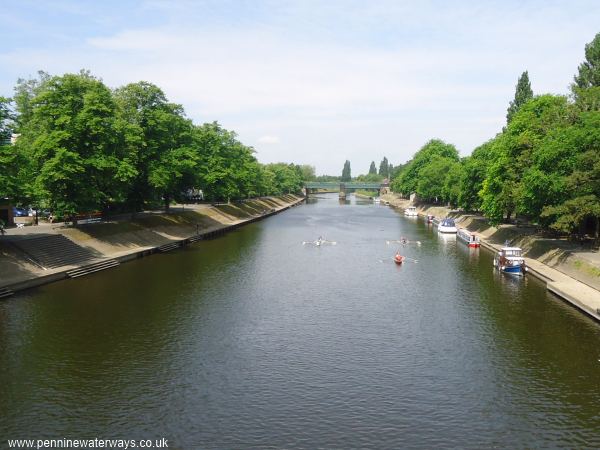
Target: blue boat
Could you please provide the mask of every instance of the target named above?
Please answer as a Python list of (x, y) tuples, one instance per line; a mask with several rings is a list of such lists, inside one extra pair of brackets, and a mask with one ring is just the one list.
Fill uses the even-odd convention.
[(503, 247), (496, 255), (494, 259), (494, 266), (504, 273), (516, 275), (523, 275), (527, 270), (526, 264), (522, 254), (522, 249), (518, 247)]

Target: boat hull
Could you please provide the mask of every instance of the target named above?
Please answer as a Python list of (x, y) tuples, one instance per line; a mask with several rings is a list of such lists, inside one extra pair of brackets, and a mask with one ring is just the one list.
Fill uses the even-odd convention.
[(455, 234), (457, 233), (457, 229), (454, 227), (450, 227), (438, 226), (438, 232), (443, 233), (451, 234)]
[(516, 275), (522, 275), (522, 270), (521, 266), (500, 266), (500, 271), (507, 274)]

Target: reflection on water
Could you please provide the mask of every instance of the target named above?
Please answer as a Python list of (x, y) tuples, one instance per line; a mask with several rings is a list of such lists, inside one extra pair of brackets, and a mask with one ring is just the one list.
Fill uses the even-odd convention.
[[(341, 206), (336, 194), (316, 196), (303, 206), (216, 239), (178, 251), (136, 261), (96, 275), (46, 286), (0, 303), (0, 438), (30, 436), (52, 438), (108, 435), (134, 439), (167, 438), (171, 448), (365, 448), (600, 447), (600, 326), (551, 296), (536, 279), (507, 277), (493, 270), (491, 252), (470, 248), (421, 221), (408, 220), (400, 211), (349, 197)], [(414, 261), (398, 266), (391, 260), (397, 249)], [(301, 245), (320, 236), (338, 243), (326, 246)], [(419, 246), (386, 243), (401, 236), (423, 243)]]

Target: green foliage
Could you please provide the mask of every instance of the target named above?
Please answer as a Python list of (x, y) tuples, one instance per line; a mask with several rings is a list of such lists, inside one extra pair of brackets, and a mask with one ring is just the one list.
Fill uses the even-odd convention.
[(13, 101), (14, 101), (17, 114), (17, 121), (16, 126), (17, 132), (20, 132), (20, 128), (31, 120), (33, 112), (33, 107), (32, 102), (35, 97), (40, 94), (42, 90), (51, 77), (49, 74), (43, 71), (38, 71), (38, 78), (28, 80), (19, 78), (14, 89)]
[(419, 172), (419, 177), (416, 192), (421, 200), (436, 202), (440, 200), (449, 200), (445, 194), (446, 189), (451, 188), (450, 182), (445, 179), (458, 163), (452, 158), (436, 155), (431, 158), (427, 165), (423, 166)]
[(481, 198), (479, 194), (483, 187), (483, 183), (486, 177), (488, 168), (495, 158), (495, 148), (496, 139), (487, 142), (473, 150), (471, 156), (464, 159), (463, 162), (461, 175), (459, 183), (458, 205), (468, 211), (480, 210), (481, 206)]
[(521, 107), (524, 104), (532, 98), (533, 98), (533, 90), (532, 92), (527, 70), (521, 74), (518, 80), (516, 87), (514, 99), (510, 103), (509, 107), (507, 111), (507, 124), (509, 124), (516, 113)]
[[(114, 95), (118, 108), (118, 119), (122, 122), (120, 126), (124, 134), (123, 143), (127, 145), (125, 159), (132, 167), (136, 175), (126, 194), (126, 201), (133, 210), (142, 210), (147, 202), (151, 204), (163, 198), (168, 206), (169, 198), (185, 186), (180, 182), (185, 179), (182, 166), (176, 163), (177, 155), (183, 152), (181, 148), (190, 147), (192, 140), (192, 123), (184, 117), (182, 106), (168, 102), (162, 90), (153, 84), (145, 82), (131, 83), (116, 90)], [(164, 177), (173, 177), (167, 184)]]
[(341, 181), (344, 182), (351, 181), (352, 177), (351, 176), (351, 170), (350, 161), (346, 159), (342, 172)]
[(368, 174), (377, 174), (377, 169), (374, 161), (372, 161), (370, 165), (369, 171)]
[(590, 43), (586, 44), (585, 49), (585, 61), (579, 65), (577, 75), (575, 75), (572, 89), (576, 92), (576, 88), (585, 89), (600, 86), (600, 33), (598, 33)]
[(272, 173), (272, 185), (271, 187), (276, 194), (295, 193), (301, 189), (303, 180), (301, 173), (297, 170), (297, 166), (292, 165), (294, 164), (277, 163), (273, 164), (269, 164), (265, 166), (266, 171)]
[(21, 169), (20, 177), (24, 182), (24, 196), (47, 204), (58, 214), (66, 216), (80, 212), (102, 209), (112, 198), (113, 191), (123, 187), (129, 178), (119, 179), (114, 176), (128, 173), (120, 166), (125, 163), (118, 145), (116, 119), (116, 107), (110, 91), (104, 84), (86, 72), (47, 79), (37, 87), (37, 94), (29, 100), (28, 122), (20, 118), (19, 130), (23, 133), (14, 148), (27, 163)]
[(595, 237), (599, 238), (600, 226), (600, 33), (586, 47), (586, 60), (580, 66), (573, 85), (573, 102), (564, 96), (548, 95), (533, 97), (527, 71), (519, 78), (514, 99), (508, 108), (507, 126), (494, 138), (475, 149), (471, 155), (459, 162), (455, 148), (438, 140), (432, 140), (419, 150), (410, 161), (400, 168), (396, 168), (391, 185), (393, 190), (407, 196), (414, 192), (427, 201), (443, 200), (470, 210), (480, 210), (493, 223), (498, 223), (517, 215), (558, 231), (568, 233), (589, 231), (593, 223)]
[(9, 197), (13, 197), (17, 194), (19, 186), (17, 178), (19, 163), (18, 155), (10, 144), (10, 139), (13, 127), (13, 117), (10, 106), (10, 100), (0, 96), (0, 198)]
[(380, 164), (379, 169), (379, 175), (385, 178), (389, 178), (389, 164), (387, 158), (388, 157), (384, 157)]
[(315, 181), (316, 177), (316, 170), (314, 166), (306, 165), (299, 165), (302, 175), (302, 179), (305, 181)]
[(316, 177), (315, 181), (326, 182), (337, 182), (341, 181), (341, 177), (337, 176), (327, 175), (321, 175)]
[(0, 195), (13, 197), (19, 203), (52, 208), (55, 214), (65, 217), (79, 213), (113, 207), (129, 210), (137, 210), (163, 202), (166, 207), (190, 188), (202, 189), (208, 199), (217, 201), (280, 193), (298, 193), (304, 178), (315, 179), (314, 167), (289, 164), (260, 165), (254, 156), (254, 150), (238, 141), (235, 133), (224, 129), (216, 122), (197, 126), (187, 119), (181, 106), (169, 102), (160, 88), (148, 82), (133, 83), (111, 92), (103, 83), (88, 72), (82, 72), (53, 78), (41, 71), (37, 79), (18, 81), (15, 91), (16, 121), (12, 121), (10, 105), (8, 99), (0, 98), (0, 134), (7, 138), (14, 127), (22, 134), (15, 146), (0, 145)]
[(379, 182), (383, 181), (384, 177), (376, 173), (370, 173), (366, 175), (360, 175), (356, 177), (356, 181), (365, 182)]
[(414, 155), (413, 159), (406, 164), (392, 182), (391, 187), (395, 192), (399, 192), (407, 196), (417, 191), (417, 187), (420, 176), (420, 172), (430, 164), (432, 160), (437, 157), (450, 159), (454, 161), (458, 161), (458, 152), (452, 144), (448, 144), (440, 140), (434, 139), (428, 142)]

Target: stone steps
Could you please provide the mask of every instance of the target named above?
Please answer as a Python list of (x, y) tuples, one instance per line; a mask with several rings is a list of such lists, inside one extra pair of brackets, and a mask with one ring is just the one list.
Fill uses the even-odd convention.
[(7, 288), (0, 288), (0, 298), (5, 298), (13, 295), (14, 293), (13, 291)]
[(119, 261), (112, 259), (108, 259), (110, 260), (105, 260), (76, 269), (71, 270), (67, 271), (67, 275), (72, 278), (76, 278), (96, 272), (114, 267), (120, 265)]
[(181, 242), (174, 242), (166, 244), (165, 244), (161, 246), (157, 247), (157, 250), (161, 252), (167, 252), (175, 249), (181, 247)]
[(67, 238), (61, 235), (45, 235), (37, 237), (12, 241), (12, 245), (25, 254), (37, 264), (44, 268), (49, 269), (71, 265), (79, 265), (97, 259), (92, 252), (76, 244)]

